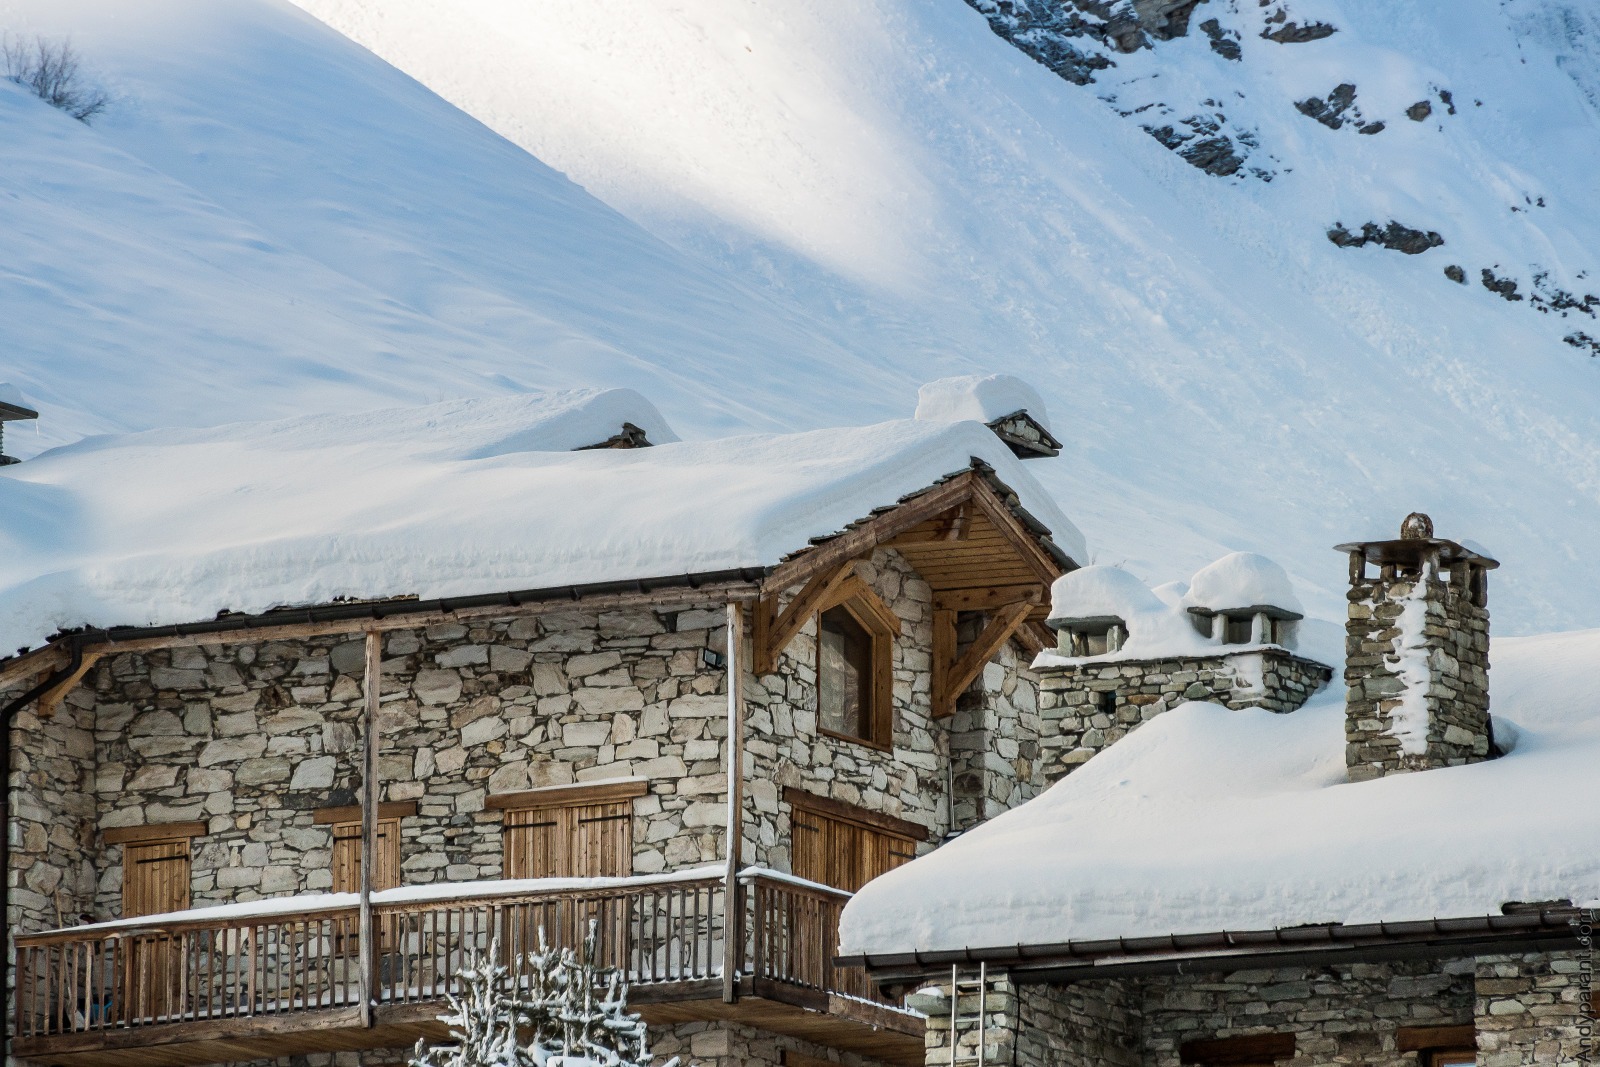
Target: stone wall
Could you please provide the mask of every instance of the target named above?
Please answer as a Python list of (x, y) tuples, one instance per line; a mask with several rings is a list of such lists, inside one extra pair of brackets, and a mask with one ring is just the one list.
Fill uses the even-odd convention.
[(820, 733), (817, 726), (816, 625), (809, 621), (781, 655), (775, 673), (747, 681), (745, 862), (790, 872), (789, 806), (782, 796), (783, 788), (793, 787), (917, 823), (929, 829), (929, 847), (940, 839), (946, 826), (946, 769), (949, 741), (945, 727), (930, 717), (932, 616), (932, 590), (896, 552), (880, 549), (870, 560), (856, 563), (855, 572), (899, 618), (902, 632), (893, 642), (893, 718), (892, 751)]
[(1416, 1055), (1398, 1051), (1397, 1030), (1401, 1027), (1463, 1024), (1473, 1021), (1473, 962), (1469, 959), (1442, 963), (1430, 961), (1340, 965), (1328, 967), (1241, 971), (1226, 975), (1145, 979), (1142, 983), (1145, 1060), (1148, 1067), (1180, 1067), (1179, 1049), (1184, 1041), (1290, 1032), (1296, 1035), (1295, 1058), (1280, 1062), (1280, 1067), (1332, 1067), (1337, 1064), (1377, 1067), (1416, 1067)]
[(94, 837), (96, 814), (92, 788), (95, 763), (92, 700), (78, 693), (59, 707), (52, 718), (40, 720), (33, 706), (19, 712), (14, 723), (11, 809), (10, 912), (6, 918), (12, 929), (35, 930), (76, 923), (78, 915), (92, 908), (95, 883)]
[(958, 698), (956, 709), (948, 724), (954, 805), (950, 832), (961, 832), (1035, 797), (1043, 785), (1040, 767), (1038, 675), (1031, 669), (1031, 656), (1009, 641), (995, 660), (988, 664), (973, 685)]
[[(1397, 577), (1392, 574), (1356, 579), (1348, 593), (1346, 685), (1347, 689), (1346, 741), (1350, 781), (1363, 781), (1393, 773), (1468, 763), (1487, 758), (1490, 752), (1488, 671), (1489, 614), (1468, 581), (1469, 566), (1455, 568), (1446, 582), (1430, 564), (1423, 574)], [(1423, 651), (1418, 667), (1426, 674), (1425, 684), (1410, 683), (1414, 697), (1425, 700), (1427, 720), (1424, 752), (1405, 752), (1395, 732), (1396, 718), (1409, 682), (1402, 676), (1401, 645), (1414, 645)], [(1403, 624), (1405, 607), (1419, 600), (1424, 607), (1420, 624)]]
[(1476, 1020), (1480, 1067), (1517, 1067), (1521, 1065), (1595, 1063), (1600, 1054), (1593, 1011), (1584, 1005), (1595, 993), (1594, 958), (1580, 952), (1478, 958), (1476, 970)]
[(1053, 783), (1144, 722), (1186, 701), (1211, 701), (1233, 708), (1260, 707), (1279, 713), (1293, 712), (1331, 679), (1332, 669), (1284, 650), (1270, 649), (1202, 657), (1175, 657), (1170, 659), (1090, 661), (1039, 669), (1040, 739), (1044, 778)]
[[(725, 672), (702, 654), (724, 640), (722, 607), (702, 606), (673, 611), (576, 612), (390, 632), (383, 637), (380, 770), (384, 801), (416, 800), (419, 813), (401, 824), (403, 880), (408, 884), (501, 876), (500, 815), (483, 807), (489, 794), (621, 776), (649, 778), (649, 794), (635, 802), (635, 871), (646, 873), (716, 860), (725, 816)], [(209, 832), (195, 843), (192, 884), (195, 905), (330, 888), (331, 828), (313, 823), (314, 809), (357, 802), (363, 640), (331, 637), (299, 641), (183, 648), (117, 656), (92, 673), (99, 764), (95, 775), (99, 828), (201, 819)], [(120, 911), (121, 849), (107, 845), (100, 854), (99, 918)]]
[[(981, 1041), (986, 1062), (1021, 1067), (1059, 1067), (1082, 1064), (1097, 1067), (1141, 1067), (1139, 991), (1133, 984), (1112, 981), (1063, 985), (1016, 985), (1003, 975), (992, 980), (983, 999), (974, 992), (964, 993), (956, 1009), (963, 1021), (955, 1055), (964, 1062), (975, 1062)], [(929, 1016), (925, 1037), (926, 1067), (946, 1067), (951, 1061), (951, 1023), (948, 1010)], [(981, 1009), (985, 1023), (981, 1029), (973, 1023)], [(949, 995), (949, 982), (935, 983)], [(963, 980), (975, 977), (975, 972), (963, 973)]]
[(657, 1064), (666, 1063), (672, 1056), (679, 1056), (682, 1067), (781, 1067), (785, 1053), (796, 1053), (808, 1059), (836, 1064), (842, 1067), (875, 1067), (879, 1061), (796, 1038), (781, 1035), (735, 1023), (715, 1021), (651, 1027), (652, 1053)]

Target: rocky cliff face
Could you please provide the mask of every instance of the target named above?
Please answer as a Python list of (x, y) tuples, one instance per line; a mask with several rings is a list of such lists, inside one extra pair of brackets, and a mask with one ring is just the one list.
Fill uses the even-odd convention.
[[(1326, 193), (1322, 230), (1334, 245), (1348, 250), (1369, 246), (1416, 256), (1453, 244), (1450, 225), (1423, 226), (1421, 218), (1396, 219), (1384, 184), (1395, 175), (1414, 180), (1419, 170), (1440, 187), (1476, 183), (1476, 199), (1501, 200), (1490, 211), (1507, 216), (1529, 216), (1549, 206), (1545, 195), (1532, 187), (1517, 189), (1492, 173), (1473, 173), (1448, 157), (1446, 144), (1472, 137), (1474, 130), (1458, 128), (1464, 111), (1484, 108), (1487, 85), (1464, 92), (1429, 58), (1411, 54), (1398, 10), (1393, 28), (1373, 25), (1383, 9), (1335, 0), (966, 0), (998, 35), (1068, 81), (1085, 88), (1193, 167), (1239, 185), (1266, 183), (1294, 171), (1304, 155), (1332, 156), (1343, 212)], [(1554, 249), (1520, 269), (1508, 241), (1490, 257), (1507, 263), (1447, 263), (1439, 277), (1459, 285), (1478, 277), (1488, 293), (1571, 323), (1561, 328), (1563, 342), (1590, 355), (1600, 355), (1591, 322), (1600, 312), (1588, 262), (1568, 273), (1566, 285), (1552, 282)], [(1503, 53), (1541, 52), (1575, 83), (1593, 118), (1600, 118), (1600, 14), (1561, 0), (1524, 0), (1502, 5), (1508, 37), (1478, 39), (1474, 46)], [(1370, 217), (1343, 220), (1352, 192), (1369, 202)], [(1382, 137), (1408, 131), (1386, 160)], [(1374, 137), (1373, 145), (1361, 147), (1321, 139)], [(1472, 208), (1446, 193), (1459, 215)], [(1526, 179), (1521, 160), (1502, 160)], [(1414, 196), (1418, 182), (1407, 179), (1401, 189)], [(1470, 254), (1485, 257), (1480, 241)], [(1592, 141), (1599, 125), (1583, 131)]]

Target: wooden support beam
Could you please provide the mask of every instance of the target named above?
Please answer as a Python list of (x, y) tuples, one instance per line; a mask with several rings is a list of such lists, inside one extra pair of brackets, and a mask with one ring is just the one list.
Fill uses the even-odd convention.
[(78, 667), (69, 675), (39, 697), (37, 714), (40, 719), (52, 718), (56, 710), (89, 670), (93, 668), (103, 653), (99, 651), (85, 651)]
[(65, 642), (58, 642), (20, 655), (0, 666), (0, 692), (18, 685), (25, 689), (30, 688), (54, 672), (63, 668), (71, 661)]
[(960, 659), (949, 670), (942, 688), (936, 692), (933, 710), (934, 718), (945, 717), (954, 713), (956, 699), (978, 676), (985, 666), (1027, 619), (1038, 600), (1037, 595), (1031, 600), (1025, 600), (1000, 608), (994, 612), (988, 624)]
[(375, 631), (368, 631), (365, 638), (364, 704), (362, 738), (362, 830), (358, 920), (360, 956), (361, 1024), (369, 1029), (373, 1024), (372, 1010), (377, 991), (377, 939), (375, 935), (371, 900), (376, 859), (376, 840), (380, 809), (380, 792), (378, 786), (379, 746), (378, 725), (381, 678), (381, 635)]
[(1054, 633), (1039, 620), (1031, 618), (1016, 630), (1015, 636), (1030, 656), (1036, 656), (1045, 651), (1056, 648)]
[(740, 900), (739, 872), (742, 865), (744, 704), (743, 699), (743, 624), (741, 603), (729, 601), (726, 608), (727, 727), (727, 788), (726, 863), (724, 893), (725, 924), (723, 972), (723, 1002), (730, 1004), (738, 1002), (738, 978), (744, 959), (745, 934), (742, 928), (745, 910)]
[[(777, 613), (764, 629), (766, 640), (756, 651), (755, 674), (760, 675), (770, 674), (775, 670), (779, 656), (812, 616), (853, 576), (854, 557), (838, 563), (833, 569), (815, 574), (781, 613)], [(776, 603), (776, 592), (773, 593), (771, 606), (765, 608), (770, 614)]]
[(1275, 1033), (1216, 1039), (1191, 1040), (1180, 1045), (1180, 1062), (1185, 1065), (1193, 1064), (1202, 1067), (1226, 1067), (1230, 1065), (1261, 1065), (1294, 1058), (1296, 1050), (1296, 1039), (1293, 1033)]
[(957, 649), (957, 614), (954, 610), (934, 608), (933, 617), (931, 683), (932, 715), (936, 718), (946, 717), (954, 712), (953, 701), (947, 707), (944, 697), (949, 688), (948, 683), (951, 668), (955, 665)]
[(1020, 585), (989, 585), (934, 591), (934, 608), (961, 611), (984, 611), (1031, 599), (1036, 603), (1043, 597), (1041, 587), (1035, 583)]

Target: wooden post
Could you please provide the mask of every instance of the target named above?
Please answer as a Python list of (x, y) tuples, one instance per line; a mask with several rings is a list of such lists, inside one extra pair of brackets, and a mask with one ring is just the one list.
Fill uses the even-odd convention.
[(358, 940), (360, 955), (361, 1019), (365, 1027), (373, 1027), (373, 1006), (377, 993), (377, 941), (374, 930), (371, 898), (376, 860), (376, 836), (379, 811), (378, 780), (378, 757), (379, 741), (377, 728), (380, 697), (381, 639), (377, 631), (368, 631), (365, 640), (365, 696), (362, 733), (362, 752), (363, 760), (361, 794), (362, 839), (359, 896)]
[(726, 659), (728, 702), (727, 750), (728, 754), (727, 776), (728, 806), (727, 810), (723, 982), (723, 1002), (736, 1003), (738, 996), (738, 973), (743, 961), (743, 925), (744, 911), (739, 884), (742, 847), (743, 747), (743, 666), (741, 654), (743, 636), (742, 605), (736, 601), (728, 601), (726, 608), (727, 650)]

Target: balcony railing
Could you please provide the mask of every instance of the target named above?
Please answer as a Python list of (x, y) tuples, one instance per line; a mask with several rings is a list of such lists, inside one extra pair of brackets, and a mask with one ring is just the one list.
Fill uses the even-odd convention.
[[(268, 901), (249, 912), (241, 907), (82, 928), (16, 935), (15, 1037), (25, 1040), (160, 1027), (167, 1024), (270, 1017), (360, 1006), (362, 959), (357, 907), (351, 904), (271, 912), (285, 902)], [(541, 932), (552, 945), (576, 946), (592, 921), (598, 925), (597, 963), (623, 970), (635, 988), (670, 996), (721, 977), (727, 924), (726, 887), (721, 874), (703, 869), (679, 874), (588, 883), (519, 884), (514, 887), (455, 885), (385, 893), (375, 899), (370, 969), (373, 979), (373, 1007), (439, 1004), (468, 957), (497, 948), (515, 978), (524, 952), (536, 947)], [(740, 879), (736, 934), (741, 973), (770, 991), (840, 996), (893, 1008), (879, 998), (863, 972), (833, 967), (838, 919), (849, 894), (752, 869)]]

